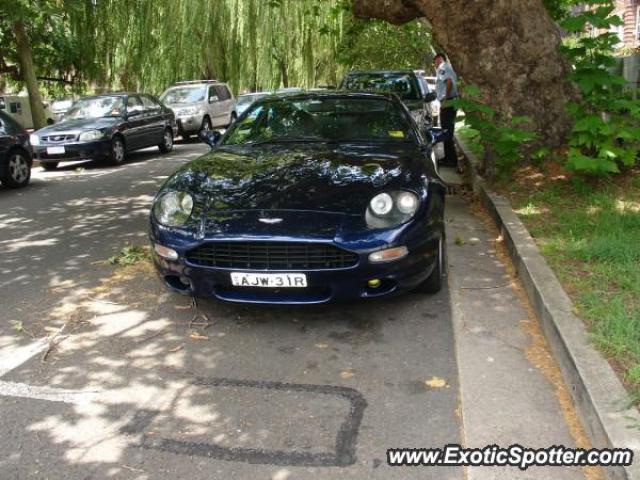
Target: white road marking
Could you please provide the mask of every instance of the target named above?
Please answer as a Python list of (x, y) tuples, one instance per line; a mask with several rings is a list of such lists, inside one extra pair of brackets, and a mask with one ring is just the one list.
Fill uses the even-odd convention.
[(36, 355), (45, 351), (49, 346), (49, 338), (43, 338), (33, 343), (15, 350), (11, 350), (7, 353), (0, 352), (0, 378), (28, 361)]
[(0, 396), (17, 397), (67, 403), (76, 404), (85, 404), (94, 401), (101, 392), (93, 391), (72, 390), (42, 386), (33, 386), (21, 383), (0, 381)]

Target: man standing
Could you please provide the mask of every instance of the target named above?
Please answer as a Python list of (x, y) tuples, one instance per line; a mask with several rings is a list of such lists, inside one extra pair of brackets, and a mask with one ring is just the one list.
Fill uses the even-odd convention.
[(440, 119), (441, 127), (447, 131), (444, 142), (444, 146), (445, 156), (443, 164), (457, 168), (457, 155), (454, 140), (454, 135), (455, 121), (457, 112), (456, 108), (449, 102), (458, 97), (457, 76), (444, 54), (439, 53), (434, 56), (433, 64), (436, 70), (436, 91), (437, 97), (440, 103)]

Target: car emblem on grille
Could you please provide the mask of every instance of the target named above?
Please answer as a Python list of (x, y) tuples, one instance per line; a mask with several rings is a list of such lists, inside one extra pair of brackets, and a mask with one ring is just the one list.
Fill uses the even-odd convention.
[(258, 220), (263, 223), (270, 224), (276, 224), (281, 222), (284, 220), (281, 218), (259, 218)]

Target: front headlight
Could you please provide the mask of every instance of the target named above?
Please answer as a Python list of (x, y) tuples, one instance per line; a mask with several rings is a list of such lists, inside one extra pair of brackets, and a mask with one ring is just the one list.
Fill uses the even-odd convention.
[(40, 143), (39, 137), (35, 134), (30, 134), (29, 138), (31, 145), (36, 146), (38, 146)]
[(190, 193), (171, 191), (161, 196), (156, 202), (153, 208), (153, 213), (156, 220), (162, 225), (175, 227), (184, 225), (190, 216), (193, 209), (193, 200)]
[(98, 130), (89, 130), (91, 131), (82, 132), (79, 136), (79, 141), (82, 142), (89, 142), (94, 141), (100, 139), (104, 137), (104, 133), (102, 131)]
[(390, 228), (406, 222), (414, 216), (419, 206), (419, 198), (415, 193), (407, 191), (396, 191), (394, 192), (384, 192), (379, 194), (372, 198), (367, 209), (365, 216), (367, 224), (370, 228)]

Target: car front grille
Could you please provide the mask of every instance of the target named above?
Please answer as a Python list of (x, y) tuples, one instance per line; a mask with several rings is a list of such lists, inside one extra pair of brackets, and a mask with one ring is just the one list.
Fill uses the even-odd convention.
[(195, 265), (212, 267), (266, 270), (334, 269), (350, 267), (356, 265), (358, 258), (356, 254), (343, 250), (332, 245), (279, 242), (210, 242), (202, 245), (186, 253), (186, 260)]
[(53, 134), (51, 135), (44, 136), (40, 139), (46, 143), (58, 143), (70, 141), (76, 140), (77, 134), (61, 134), (57, 135)]

